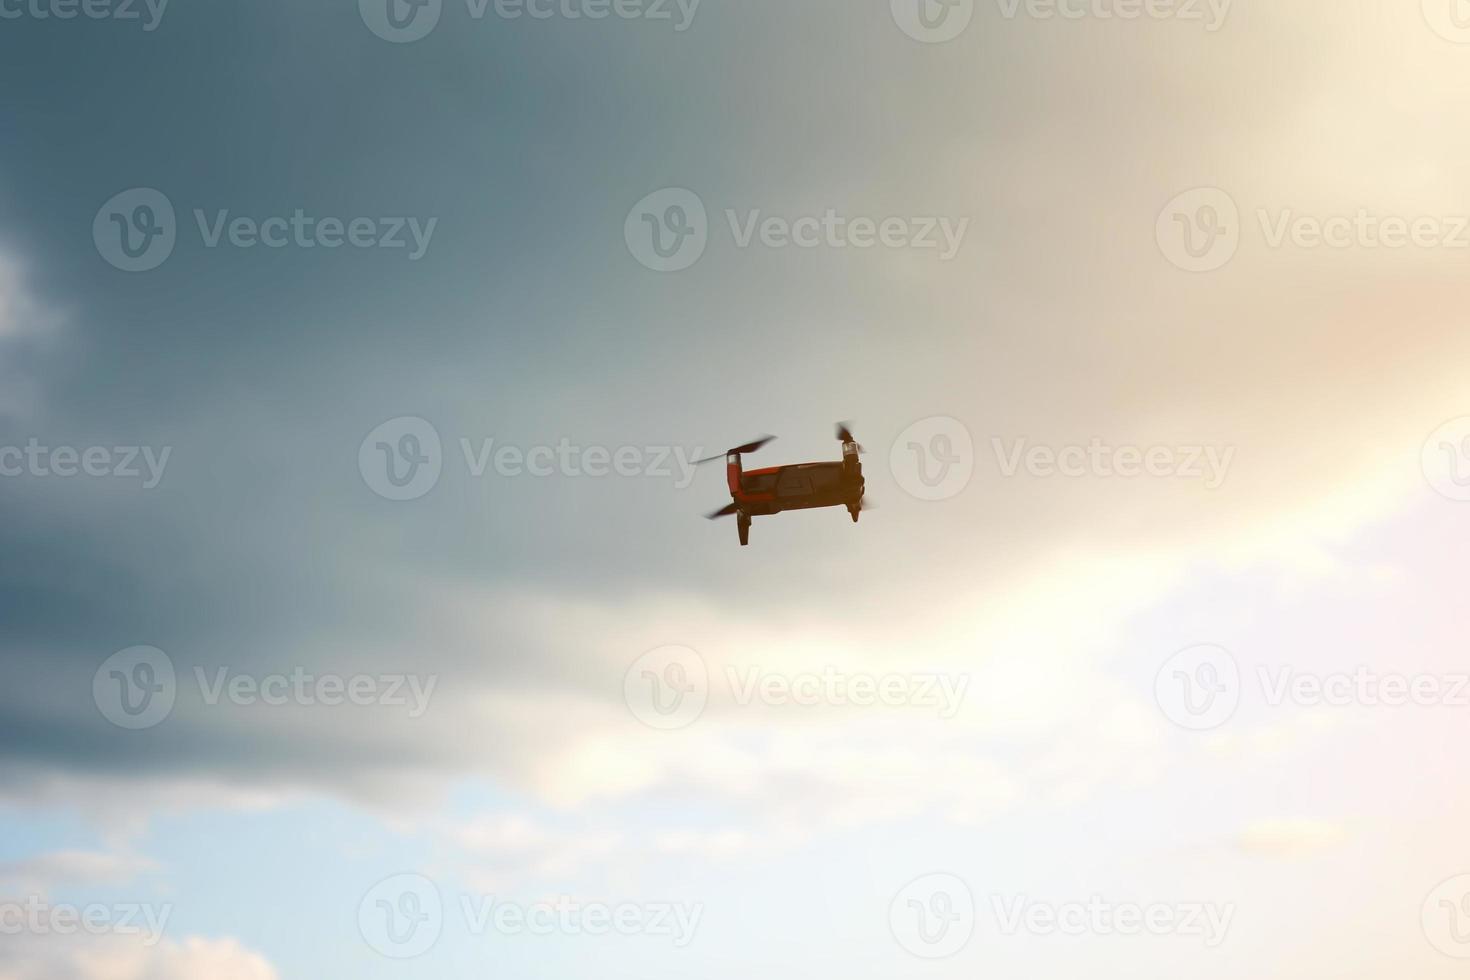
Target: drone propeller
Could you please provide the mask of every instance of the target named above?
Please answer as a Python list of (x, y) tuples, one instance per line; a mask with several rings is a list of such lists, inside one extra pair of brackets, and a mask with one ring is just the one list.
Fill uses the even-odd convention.
[[(836, 434), (839, 441), (846, 443), (851, 442), (857, 445), (855, 438), (850, 428), (851, 422), (839, 422), (836, 426)], [(865, 451), (861, 445), (857, 446), (859, 452)]]
[(768, 435), (744, 445), (730, 449), (719, 455), (696, 461), (697, 465), (722, 459), (731, 454), (743, 454), (755, 452), (778, 437)]
[(718, 510), (706, 515), (707, 519), (714, 520), (735, 514), (738, 510), (738, 505), (733, 502)]

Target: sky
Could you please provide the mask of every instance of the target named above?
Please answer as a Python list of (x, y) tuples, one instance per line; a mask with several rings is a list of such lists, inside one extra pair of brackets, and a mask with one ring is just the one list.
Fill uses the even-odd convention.
[[(1457, 543), (1470, 533), (1470, 334), (1467, 330), (1470, 21), (1455, 0), (1212, 0), (316, 0), (251, 2), (0, 0), (0, 980), (232, 980), (622, 977), (1136, 975), (1450, 978), (1470, 959), (1470, 803), (1455, 779), (1470, 730), (1470, 666)], [(745, 549), (732, 522), (703, 519), (730, 500), (721, 465), (692, 462), (774, 433), (749, 466), (838, 459), (837, 419), (862, 441), (869, 509), (855, 526), (839, 508), (757, 518)]]

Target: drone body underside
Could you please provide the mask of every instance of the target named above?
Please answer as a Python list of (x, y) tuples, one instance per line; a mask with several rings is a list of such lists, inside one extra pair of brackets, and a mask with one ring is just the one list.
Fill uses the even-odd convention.
[(758, 516), (771, 516), (785, 511), (844, 506), (855, 523), (864, 507), (865, 486), (859, 455), (861, 451), (846, 426), (839, 426), (838, 435), (844, 449), (841, 461), (800, 463), (747, 471), (743, 469), (742, 456), (763, 447), (773, 436), (728, 451), (724, 456), (732, 502), (708, 517), (712, 519), (735, 514), (741, 546), (748, 545), (751, 521)]

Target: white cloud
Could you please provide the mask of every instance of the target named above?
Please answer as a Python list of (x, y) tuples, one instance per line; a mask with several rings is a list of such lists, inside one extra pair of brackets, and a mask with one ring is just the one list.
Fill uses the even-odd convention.
[(1306, 709), (1276, 720), (1261, 723), (1249, 728), (1235, 727), (1211, 733), (1203, 744), (1205, 750), (1222, 758), (1245, 764), (1255, 764), (1279, 760), (1296, 755), (1335, 737), (1347, 726), (1361, 724), (1361, 717), (1356, 718), (1322, 709)]
[(526, 880), (564, 879), (582, 873), (587, 865), (607, 860), (626, 846), (623, 834), (602, 830), (562, 830), (536, 821), (527, 815), (498, 813), (479, 817), (450, 828), (446, 837), (465, 852), (469, 860), (462, 866), (465, 876), (473, 886), (489, 893), (514, 887)]
[(60, 323), (60, 316), (40, 302), (28, 288), (21, 263), (8, 253), (0, 251), (0, 415), (19, 413), (33, 407), (37, 394), (37, 384), (16, 361), (27, 345), (43, 339)]
[(1237, 837), (1235, 843), (1240, 850), (1259, 856), (1290, 859), (1307, 857), (1342, 845), (1349, 837), (1348, 829), (1340, 824), (1314, 819), (1290, 818), (1261, 820), (1249, 824)]
[(18, 861), (0, 864), (0, 884), (18, 885), (28, 890), (42, 891), (56, 884), (95, 883), (115, 884), (127, 882), (141, 874), (155, 870), (158, 865), (146, 858), (127, 854), (79, 851), (58, 851)]
[(0, 980), (53, 980), (59, 976), (74, 980), (264, 980), (278, 980), (277, 971), (266, 959), (230, 938), (214, 939), (191, 936), (177, 943), (166, 941), (152, 948), (117, 937), (94, 938), (49, 936), (10, 940), (0, 948)]
[(36, 336), (56, 327), (60, 319), (59, 314), (36, 297), (29, 287), (23, 262), (10, 253), (0, 250), (0, 341)]
[(19, 270), (13, 261), (0, 253), (0, 339), (19, 333), (28, 322), (34, 305), (22, 288)]

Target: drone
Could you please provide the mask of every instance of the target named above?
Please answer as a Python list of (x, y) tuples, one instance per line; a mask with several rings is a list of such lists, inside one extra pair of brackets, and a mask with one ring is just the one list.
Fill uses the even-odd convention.
[(748, 546), (753, 517), (774, 515), (783, 511), (841, 506), (847, 509), (853, 522), (857, 523), (861, 511), (868, 508), (864, 500), (865, 485), (859, 454), (863, 452), (846, 423), (836, 425), (836, 435), (842, 446), (842, 460), (835, 462), (811, 462), (746, 471), (742, 467), (742, 455), (758, 451), (777, 437), (767, 436), (728, 450), (724, 454), (697, 461), (704, 464), (724, 458), (732, 503), (706, 516), (711, 520), (736, 515), (740, 546)]

